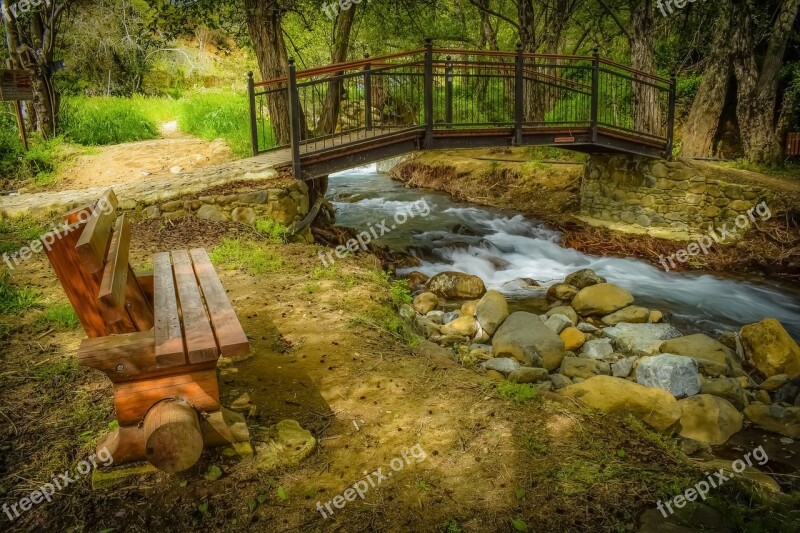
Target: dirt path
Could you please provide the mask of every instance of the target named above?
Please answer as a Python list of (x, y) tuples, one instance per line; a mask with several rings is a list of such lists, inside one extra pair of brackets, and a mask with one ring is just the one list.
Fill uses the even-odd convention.
[(109, 186), (135, 182), (144, 178), (167, 177), (224, 163), (234, 159), (232, 152), (223, 140), (207, 141), (184, 134), (179, 131), (175, 122), (169, 122), (161, 125), (160, 131), (163, 138), (103, 147), (98, 147), (96, 153), (77, 156), (67, 169), (63, 170), (53, 190), (68, 190)]

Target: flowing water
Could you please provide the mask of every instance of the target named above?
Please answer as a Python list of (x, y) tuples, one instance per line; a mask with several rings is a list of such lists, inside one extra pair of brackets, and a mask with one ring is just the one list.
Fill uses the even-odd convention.
[[(412, 268), (429, 275), (453, 269), (481, 277), (489, 288), (500, 290), (520, 308), (529, 303), (542, 302), (542, 290), (520, 289), (508, 282), (522, 278), (532, 278), (544, 286), (560, 281), (570, 272), (589, 267), (612, 283), (625, 287), (637, 298), (635, 303), (671, 313), (670, 320), (685, 332), (701, 331), (716, 334), (769, 317), (778, 318), (795, 339), (800, 339), (800, 286), (791, 283), (708, 273), (669, 273), (642, 260), (592, 256), (559, 245), (559, 234), (538, 220), (511, 211), (455, 202), (445, 193), (421, 189), (406, 189), (403, 184), (377, 172), (374, 165), (331, 175), (328, 195), (336, 208), (337, 224), (365, 231), (383, 224), (388, 232), (376, 242), (397, 250), (410, 250), (422, 259), (422, 266)], [(403, 217), (394, 218), (397, 212), (408, 213), (410, 208), (415, 215), (399, 225)]]

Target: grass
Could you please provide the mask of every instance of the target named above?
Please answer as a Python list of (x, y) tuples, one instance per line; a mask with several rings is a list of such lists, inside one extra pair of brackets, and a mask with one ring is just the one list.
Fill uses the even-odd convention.
[(243, 270), (253, 275), (259, 275), (280, 270), (284, 263), (280, 254), (251, 239), (237, 238), (225, 238), (209, 255), (214, 264), (227, 268)]
[(255, 223), (255, 228), (257, 232), (264, 236), (267, 240), (275, 242), (286, 242), (286, 237), (287, 229), (283, 224), (271, 219), (258, 219)]
[[(158, 128), (153, 116), (148, 114), (144, 109), (150, 107), (150, 99), (138, 98), (102, 97), (73, 97), (64, 100), (61, 112), (61, 129), (66, 138), (79, 144), (92, 146), (116, 144), (158, 138)], [(163, 110), (161, 103), (153, 106), (156, 116)]]
[(195, 93), (183, 98), (179, 103), (178, 110), (178, 122), (181, 130), (207, 140), (224, 139), (236, 155), (240, 157), (247, 157), (252, 155), (250, 132), (249, 106), (246, 94), (228, 91), (208, 91)]
[(40, 324), (47, 326), (51, 326), (69, 330), (79, 328), (80, 322), (74, 310), (70, 304), (56, 304), (45, 309), (41, 315), (37, 319)]
[(5, 314), (11, 314), (20, 315), (31, 309), (41, 306), (41, 295), (37, 290), (30, 286), (20, 287), (14, 284), (8, 272), (5, 272), (0, 278), (0, 315)]
[(30, 216), (23, 216), (11, 219), (0, 219), (0, 254), (11, 254), (16, 252), (22, 247), (39, 238), (46, 230), (42, 224)]
[(528, 384), (517, 384), (506, 381), (502, 381), (498, 386), (497, 391), (500, 396), (512, 401), (519, 403), (523, 403), (530, 400), (536, 399), (538, 396), (538, 391), (532, 386)]

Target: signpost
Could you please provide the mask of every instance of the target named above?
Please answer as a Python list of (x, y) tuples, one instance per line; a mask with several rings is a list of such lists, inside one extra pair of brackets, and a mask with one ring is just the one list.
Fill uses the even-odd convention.
[(16, 116), (21, 138), (26, 152), (28, 149), (28, 143), (24, 120), (22, 114), (21, 101), (29, 101), (33, 100), (33, 88), (31, 75), (26, 71), (22, 70), (0, 69), (0, 101), (13, 101), (16, 112)]

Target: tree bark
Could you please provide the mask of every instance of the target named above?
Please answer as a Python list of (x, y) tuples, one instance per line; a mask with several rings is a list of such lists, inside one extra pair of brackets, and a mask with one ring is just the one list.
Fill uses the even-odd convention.
[[(648, 73), (656, 72), (654, 46), (655, 36), (654, 32), (652, 0), (631, 0), (631, 27), (630, 38), (631, 60), (633, 69)], [(657, 135), (662, 134), (662, 114), (658, 98), (659, 94), (656, 89), (642, 83), (634, 83), (632, 91), (633, 95), (633, 129), (637, 131)], [(649, 81), (648, 78), (633, 76), (644, 81)]]
[[(323, 113), (317, 128), (317, 132), (322, 135), (335, 133), (340, 112), (342, 100), (346, 97), (346, 91), (343, 81), (339, 78), (329, 82), (323, 106)], [(353, 4), (351, 8), (340, 13), (335, 22), (333, 50), (331, 56), (332, 64), (341, 63), (347, 59), (347, 53), (349, 49), (350, 37), (355, 16), (357, 5)], [(337, 71), (332, 76), (341, 76), (345, 72)], [(364, 109), (365, 113), (370, 113), (371, 110)]]
[(714, 146), (731, 79), (732, 67), (732, 50), (730, 44), (733, 6), (731, 0), (720, 0), (712, 39), (702, 80), (685, 125), (681, 153), (685, 157), (712, 157), (714, 153)]
[(740, 126), (742, 142), (745, 158), (754, 163), (773, 166), (780, 164), (782, 156), (781, 140), (776, 130), (779, 75), (783, 65), (785, 50), (793, 28), (800, 4), (800, 0), (783, 0), (770, 36), (767, 50), (759, 70), (755, 52), (755, 41), (753, 35), (753, 17), (754, 4), (749, 0), (735, 3), (733, 43), (734, 53), (733, 65), (738, 87), (737, 116)]

